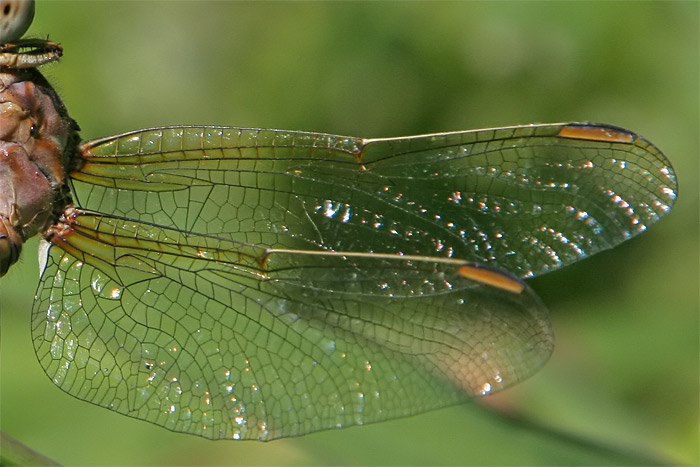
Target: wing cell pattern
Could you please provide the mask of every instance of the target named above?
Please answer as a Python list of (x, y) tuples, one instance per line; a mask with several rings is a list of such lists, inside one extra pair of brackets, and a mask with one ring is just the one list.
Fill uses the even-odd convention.
[(645, 139), (621, 129), (608, 138), (589, 137), (589, 128), (561, 124), (505, 128), (388, 139), (362, 139), (312, 133), (215, 127), (175, 127), (144, 130), (85, 143), (72, 177), (76, 203), (47, 236), (46, 261), (33, 315), (33, 341), (41, 364), (57, 386), (76, 397), (173, 430), (214, 438), (266, 440), (409, 415), (503, 389), (533, 374), (551, 354), (553, 338), (547, 310), (526, 283), (515, 292), (464, 277), (459, 269), (466, 264), (487, 268), (506, 282), (544, 273), (613, 246), (644, 230), (671, 209), (676, 193), (675, 175), (663, 155)]

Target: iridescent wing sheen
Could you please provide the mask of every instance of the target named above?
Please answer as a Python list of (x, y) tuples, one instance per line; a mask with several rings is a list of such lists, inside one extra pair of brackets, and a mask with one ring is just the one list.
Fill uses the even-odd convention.
[[(527, 377), (542, 365), (552, 350), (552, 334), (547, 312), (531, 289), (499, 270), (523, 276), (542, 273), (612, 246), (645, 229), (671, 209), (676, 189), (674, 174), (666, 159), (644, 138), (613, 127), (562, 124), (506, 128), (389, 139), (366, 140), (320, 134), (213, 127), (183, 127), (146, 130), (86, 143), (72, 176), (79, 209), (69, 209), (52, 234), (33, 316), (33, 337), (39, 361), (57, 385), (77, 397), (165, 427), (212, 438), (271, 439), (412, 414), (501, 389)], [(465, 276), (465, 263), (491, 266), (504, 283), (519, 284), (515, 291)]]

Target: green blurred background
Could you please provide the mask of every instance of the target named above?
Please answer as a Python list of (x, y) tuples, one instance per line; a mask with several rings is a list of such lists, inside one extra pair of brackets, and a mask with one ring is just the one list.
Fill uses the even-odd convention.
[(213, 442), (175, 433), (81, 402), (59, 391), (43, 373), (34, 356), (30, 334), (30, 311), (38, 273), (34, 241), (26, 247), (21, 263), (1, 282), (2, 329), (0, 422), (2, 430), (57, 461), (70, 465), (319, 464), (496, 464), (696, 464), (698, 460), (698, 292), (700, 279), (698, 270), (699, 46), (699, 4), (695, 2), (332, 2), (257, 3), (187, 1), (182, 2), (39, 1), (31, 34), (59, 41), (65, 46), (65, 59), (44, 69), (88, 139), (139, 128), (169, 124), (217, 124), (307, 130), (361, 136), (393, 136), (534, 122), (589, 121), (619, 125), (646, 135), (670, 157), (681, 181), (680, 199), (670, 217), (622, 247), (530, 282), (551, 309), (557, 344), (550, 363), (534, 378), (484, 402), (521, 417), (518, 424), (473, 402), (401, 420), (271, 442)]

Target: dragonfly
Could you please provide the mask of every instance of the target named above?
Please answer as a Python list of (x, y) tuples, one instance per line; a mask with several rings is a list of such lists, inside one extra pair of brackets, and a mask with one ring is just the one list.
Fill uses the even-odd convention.
[(38, 67), (62, 57), (60, 43), (21, 38), (33, 17), (33, 2), (4, 2), (5, 24), (0, 25), (2, 156), (0, 160), (0, 277), (19, 259), (24, 241), (39, 234), (41, 275), (32, 313), (32, 338), (39, 363), (58, 388), (82, 400), (176, 431), (214, 439), (269, 440), (408, 416), (500, 391), (528, 378), (544, 365), (553, 350), (554, 337), (548, 310), (524, 279), (550, 272), (614, 246), (645, 231), (673, 208), (678, 188), (671, 162), (649, 141), (634, 132), (611, 125), (584, 123), (536, 124), (392, 138), (359, 138), (310, 132), (214, 126), (176, 126), (153, 128), (81, 142), (79, 127)]

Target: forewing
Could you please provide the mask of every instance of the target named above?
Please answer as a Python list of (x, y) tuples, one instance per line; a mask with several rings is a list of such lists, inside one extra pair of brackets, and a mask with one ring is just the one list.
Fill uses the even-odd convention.
[(83, 162), (73, 174), (79, 205), (89, 209), (261, 246), (344, 251), (370, 251), (447, 257), (491, 265), (523, 277), (544, 273), (611, 247), (647, 229), (671, 209), (677, 192), (675, 173), (663, 154), (643, 137), (615, 127), (582, 124), (553, 124), (502, 128), (374, 140), (288, 131), (209, 127), (175, 127), (140, 131), (86, 143), (82, 148)]
[(81, 399), (175, 430), (211, 438), (270, 439), (399, 417), (455, 403), (474, 395), (487, 394), (525, 379), (545, 362), (552, 349), (552, 334), (547, 312), (533, 292), (516, 279), (490, 271), (517, 288), (515, 292), (468, 279), (460, 272), (465, 263), (438, 258), (273, 249), (117, 217), (71, 209), (53, 235), (33, 314), (33, 338), (38, 359), (51, 379), (65, 391)]

